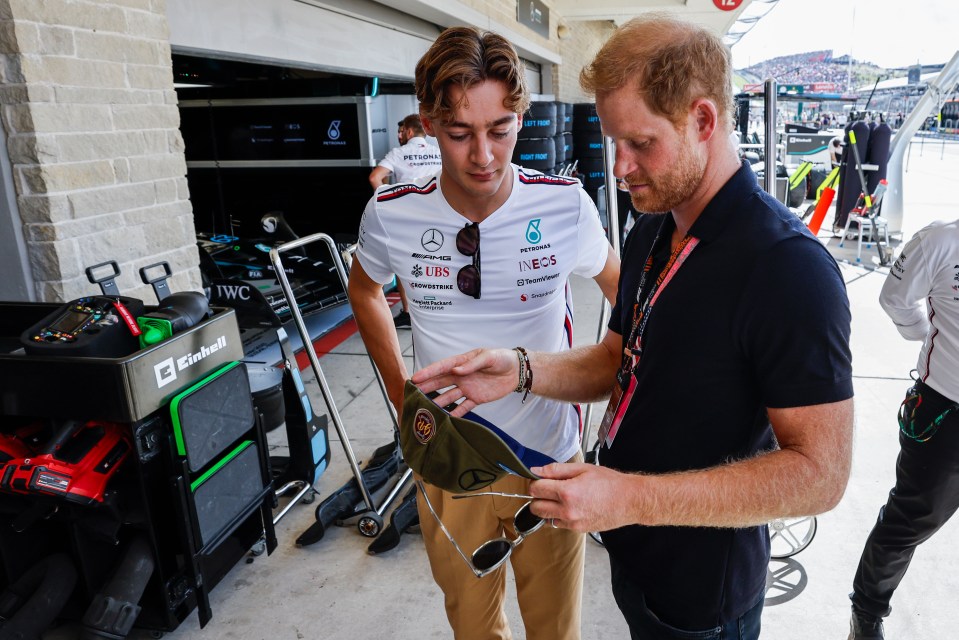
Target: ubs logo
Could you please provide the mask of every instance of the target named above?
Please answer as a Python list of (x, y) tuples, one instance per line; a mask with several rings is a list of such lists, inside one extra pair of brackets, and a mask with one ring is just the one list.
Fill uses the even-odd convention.
[(425, 445), (431, 440), (435, 433), (435, 419), (431, 413), (426, 409), (421, 408), (416, 411), (413, 422), (413, 434), (420, 443)]
[(338, 140), (341, 134), (340, 129), (341, 120), (332, 120), (327, 132), (328, 138), (332, 140)]
[(428, 252), (433, 253), (437, 252), (443, 245), (444, 241), (444, 236), (438, 229), (430, 228), (421, 236), (421, 246)]

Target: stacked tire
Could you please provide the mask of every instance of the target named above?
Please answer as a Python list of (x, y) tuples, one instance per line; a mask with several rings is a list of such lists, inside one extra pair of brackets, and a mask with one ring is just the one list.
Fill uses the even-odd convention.
[(573, 105), (572, 134), (572, 145), (573, 157), (578, 161), (577, 174), (588, 194), (595, 200), (598, 189), (605, 183), (605, 167), (603, 157), (603, 138), (599, 120), (594, 103), (578, 103)]
[(563, 168), (572, 161), (573, 155), (573, 141), (572, 134), (573, 112), (573, 105), (569, 103), (557, 102), (557, 132), (554, 138), (556, 149), (556, 165), (554, 169), (555, 173), (560, 173)]
[(552, 173), (557, 162), (555, 137), (557, 132), (557, 105), (553, 102), (533, 102), (524, 116), (523, 125), (519, 132), (516, 146), (513, 153), (512, 161), (516, 164), (526, 168), (537, 170), (546, 173)]

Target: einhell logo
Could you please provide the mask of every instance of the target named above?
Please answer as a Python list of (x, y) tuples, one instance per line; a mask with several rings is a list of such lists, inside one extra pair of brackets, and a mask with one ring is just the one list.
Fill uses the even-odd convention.
[(201, 360), (226, 347), (226, 337), (221, 335), (214, 343), (207, 346), (202, 346), (199, 352), (189, 353), (175, 360), (171, 357), (155, 365), (154, 370), (158, 388), (161, 388), (177, 379), (177, 372), (182, 371), (192, 366)]

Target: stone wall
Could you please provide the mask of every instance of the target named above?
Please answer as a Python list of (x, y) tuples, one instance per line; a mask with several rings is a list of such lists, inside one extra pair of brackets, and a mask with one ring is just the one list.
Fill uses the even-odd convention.
[(553, 66), (553, 79), (556, 99), (565, 102), (593, 102), (594, 98), (583, 93), (579, 83), (579, 74), (583, 67), (592, 61), (598, 51), (614, 31), (614, 23), (607, 21), (577, 21), (565, 23), (569, 30), (569, 37), (559, 41), (563, 64)]
[(98, 291), (86, 280), (85, 266), (115, 259), (123, 273), (117, 281), (122, 292), (152, 301), (150, 289), (139, 282), (138, 268), (163, 260), (169, 262), (174, 274), (171, 290), (199, 289), (198, 260), (171, 64), (164, 0), (0, 0), (0, 120), (5, 128), (18, 206), (38, 300), (68, 300)]

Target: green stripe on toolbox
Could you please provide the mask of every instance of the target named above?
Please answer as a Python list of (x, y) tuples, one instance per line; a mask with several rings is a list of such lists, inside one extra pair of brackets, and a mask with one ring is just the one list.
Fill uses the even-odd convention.
[(239, 365), (239, 360), (225, 365), (199, 381), (173, 398), (170, 404), (171, 416), (178, 455), (185, 456), (186, 452), (178, 410), (180, 402), (193, 392), (200, 388), (214, 379), (224, 374)]
[(246, 449), (253, 444), (253, 441), (244, 441), (201, 476), (191, 483), (191, 492), (195, 492), (198, 487)]

